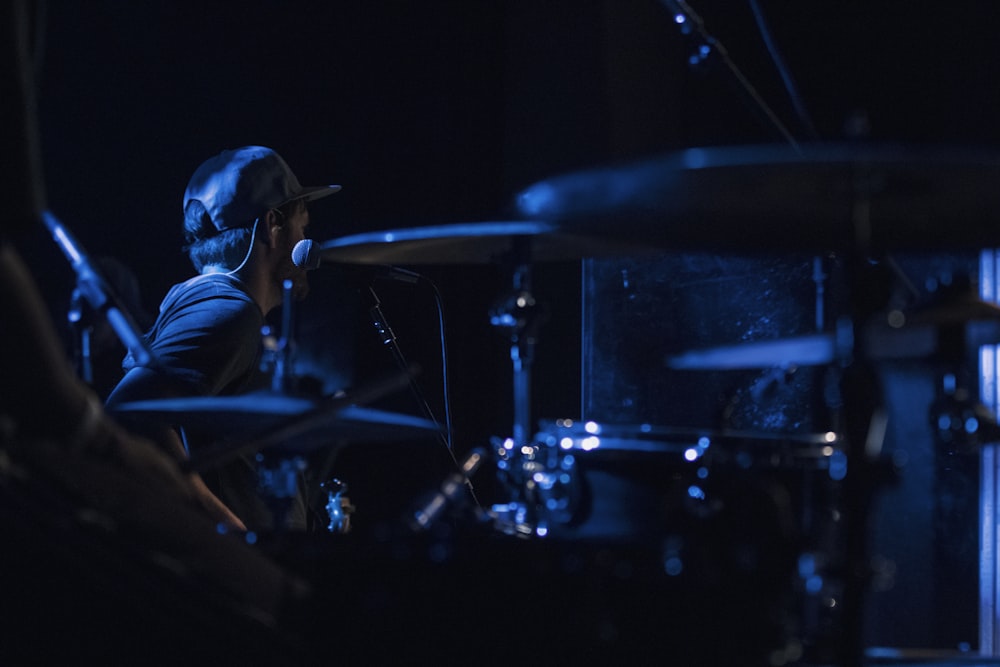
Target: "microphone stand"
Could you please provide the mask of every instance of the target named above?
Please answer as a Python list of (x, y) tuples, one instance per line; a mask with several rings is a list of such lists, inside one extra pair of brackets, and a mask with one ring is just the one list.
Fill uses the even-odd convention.
[(93, 327), (90, 323), (85, 321), (83, 298), (79, 288), (73, 290), (70, 306), (67, 315), (69, 326), (73, 334), (74, 362), (77, 372), (86, 384), (92, 385), (94, 380), (92, 361), (92, 343)]
[[(373, 287), (369, 285), (366, 289), (371, 296), (373, 302), (368, 311), (377, 334), (382, 344), (390, 349), (393, 358), (400, 370), (406, 371), (410, 367), (403, 354), (393, 330), (381, 308), (381, 302)], [(415, 378), (411, 374), (409, 385), (414, 396), (423, 413), (427, 418), (435, 423), (439, 423)], [(449, 451), (451, 446), (443, 434), (438, 434)]]
[(661, 0), (663, 5), (674, 14), (674, 22), (678, 24), (682, 33), (695, 39), (696, 47), (688, 62), (693, 66), (704, 65), (713, 54), (719, 57), (738, 85), (740, 90), (750, 99), (754, 106), (793, 149), (799, 152), (799, 144), (787, 128), (763, 99), (754, 87), (729, 56), (727, 49), (705, 29), (703, 21), (684, 0)]
[[(371, 297), (372, 302), (368, 312), (376, 331), (383, 345), (389, 348), (396, 363), (400, 369), (405, 372), (410, 367), (403, 354), (395, 334), (381, 308), (381, 302), (373, 287), (370, 285), (366, 288)], [(479, 504), (469, 475), (464, 469), (455, 456), (450, 440), (450, 434), (446, 435), (444, 429), (439, 429), (437, 433), (438, 438), (448, 451), (452, 460), (462, 477), (475, 503)], [(425, 417), (434, 423), (440, 425), (413, 374), (408, 374), (410, 388)]]
[(148, 366), (155, 364), (155, 357), (142, 338), (142, 334), (133, 317), (93, 264), (83, 248), (67, 228), (50, 211), (42, 211), (42, 220), (77, 274), (77, 290), (84, 296), (91, 307), (105, 317), (119, 338), (132, 355), (138, 366)]

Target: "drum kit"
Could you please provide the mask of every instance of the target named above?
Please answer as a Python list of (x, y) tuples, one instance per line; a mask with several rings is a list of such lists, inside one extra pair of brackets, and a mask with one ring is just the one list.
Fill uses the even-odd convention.
[[(825, 610), (837, 604), (833, 649), (845, 663), (856, 663), (862, 651), (862, 601), (871, 576), (867, 561), (867, 516), (882, 477), (885, 413), (874, 368), (884, 360), (924, 360), (958, 370), (970, 349), (1000, 342), (1000, 310), (966, 292), (917, 311), (889, 309), (880, 261), (895, 251), (977, 250), (1000, 244), (1000, 154), (850, 143), (797, 147), (775, 145), (689, 149), (644, 162), (568, 174), (533, 184), (517, 196), (518, 220), (404, 228), (353, 235), (321, 243), (323, 262), (381, 265), (493, 264), (506, 270), (512, 291), (496, 300), (489, 321), (509, 339), (513, 372), (513, 426), (509, 437), (496, 438), (488, 452), (478, 447), (458, 469), (464, 477), (482, 464), (493, 470), (500, 496), (488, 509), (477, 508), (476, 519), (497, 534), (539, 541), (641, 545), (655, 547), (667, 575), (698, 570), (697, 554), (730, 549), (787, 559), (796, 591)], [(695, 371), (834, 365), (840, 371), (842, 403), (836, 431), (792, 434), (648, 424), (614, 424), (567, 419), (532, 424), (532, 372), (540, 326), (531, 270), (538, 263), (600, 257), (652, 256), (667, 251), (702, 251), (748, 255), (802, 252), (838, 257), (847, 298), (828, 330), (802, 335), (683, 351), (663, 358), (659, 368)], [(329, 442), (428, 437), (440, 434), (441, 426), (431, 420), (362, 407), (354, 395), (323, 402), (272, 392), (238, 397), (150, 401), (121, 409), (176, 417), (201, 425), (254, 422), (256, 434), (242, 442), (228, 442), (191, 465), (204, 470), (234, 453), (284, 447), (288, 441), (305, 451)], [(975, 413), (980, 419), (962, 434), (974, 447), (993, 441), (999, 433), (990, 413), (963, 393), (953, 392), (955, 410)], [(739, 538), (718, 533), (736, 514), (769, 524), (768, 538)], [(460, 484), (451, 484), (431, 512), (424, 507), (411, 529), (423, 532), (445, 505), (465, 502)]]

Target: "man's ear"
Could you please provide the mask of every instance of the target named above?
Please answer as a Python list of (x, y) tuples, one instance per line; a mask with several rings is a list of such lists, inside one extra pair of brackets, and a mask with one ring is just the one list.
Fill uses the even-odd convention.
[(263, 218), (264, 227), (263, 231), (265, 235), (264, 239), (271, 248), (276, 247), (278, 234), (282, 227), (281, 222), (281, 218), (275, 210), (272, 209), (267, 211)]

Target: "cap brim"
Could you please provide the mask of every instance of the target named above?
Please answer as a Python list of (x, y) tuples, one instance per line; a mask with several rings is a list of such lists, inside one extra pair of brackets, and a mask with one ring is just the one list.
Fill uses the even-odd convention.
[(291, 199), (301, 199), (305, 201), (312, 201), (335, 193), (341, 190), (341, 185), (329, 185), (327, 186), (320, 186), (303, 188), (299, 195)]

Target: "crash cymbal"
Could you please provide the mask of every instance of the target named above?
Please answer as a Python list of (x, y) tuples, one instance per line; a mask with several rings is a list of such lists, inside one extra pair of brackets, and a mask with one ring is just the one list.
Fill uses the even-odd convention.
[(521, 259), (537, 262), (574, 260), (586, 257), (642, 254), (650, 251), (648, 245), (597, 238), (567, 232), (554, 223), (542, 221), (490, 221), (486, 222), (459, 223), (368, 232), (335, 239), (321, 243), (321, 258), (323, 262), (354, 264), (489, 264)]
[(405, 439), (437, 434), (441, 430), (434, 422), (414, 416), (365, 407), (285, 395), (272, 392), (256, 392), (234, 396), (202, 396), (136, 401), (117, 405), (114, 410), (125, 415), (147, 416), (212, 435), (225, 435), (255, 433), (285, 425), (305, 424), (305, 428), (289, 430), (297, 437), (307, 434), (315, 441)]
[(552, 222), (571, 233), (656, 245), (666, 249), (748, 252), (753, 251), (922, 250), (965, 249), (1000, 246), (1000, 153), (953, 148), (853, 144), (808, 144), (797, 149), (784, 145), (693, 148), (640, 162), (561, 175), (532, 185), (517, 196), (517, 208), (526, 219)]
[(668, 356), (665, 360), (667, 367), (677, 370), (730, 370), (764, 368), (785, 366), (792, 367), (830, 364), (838, 357), (834, 334), (817, 334), (718, 346), (694, 350)]

